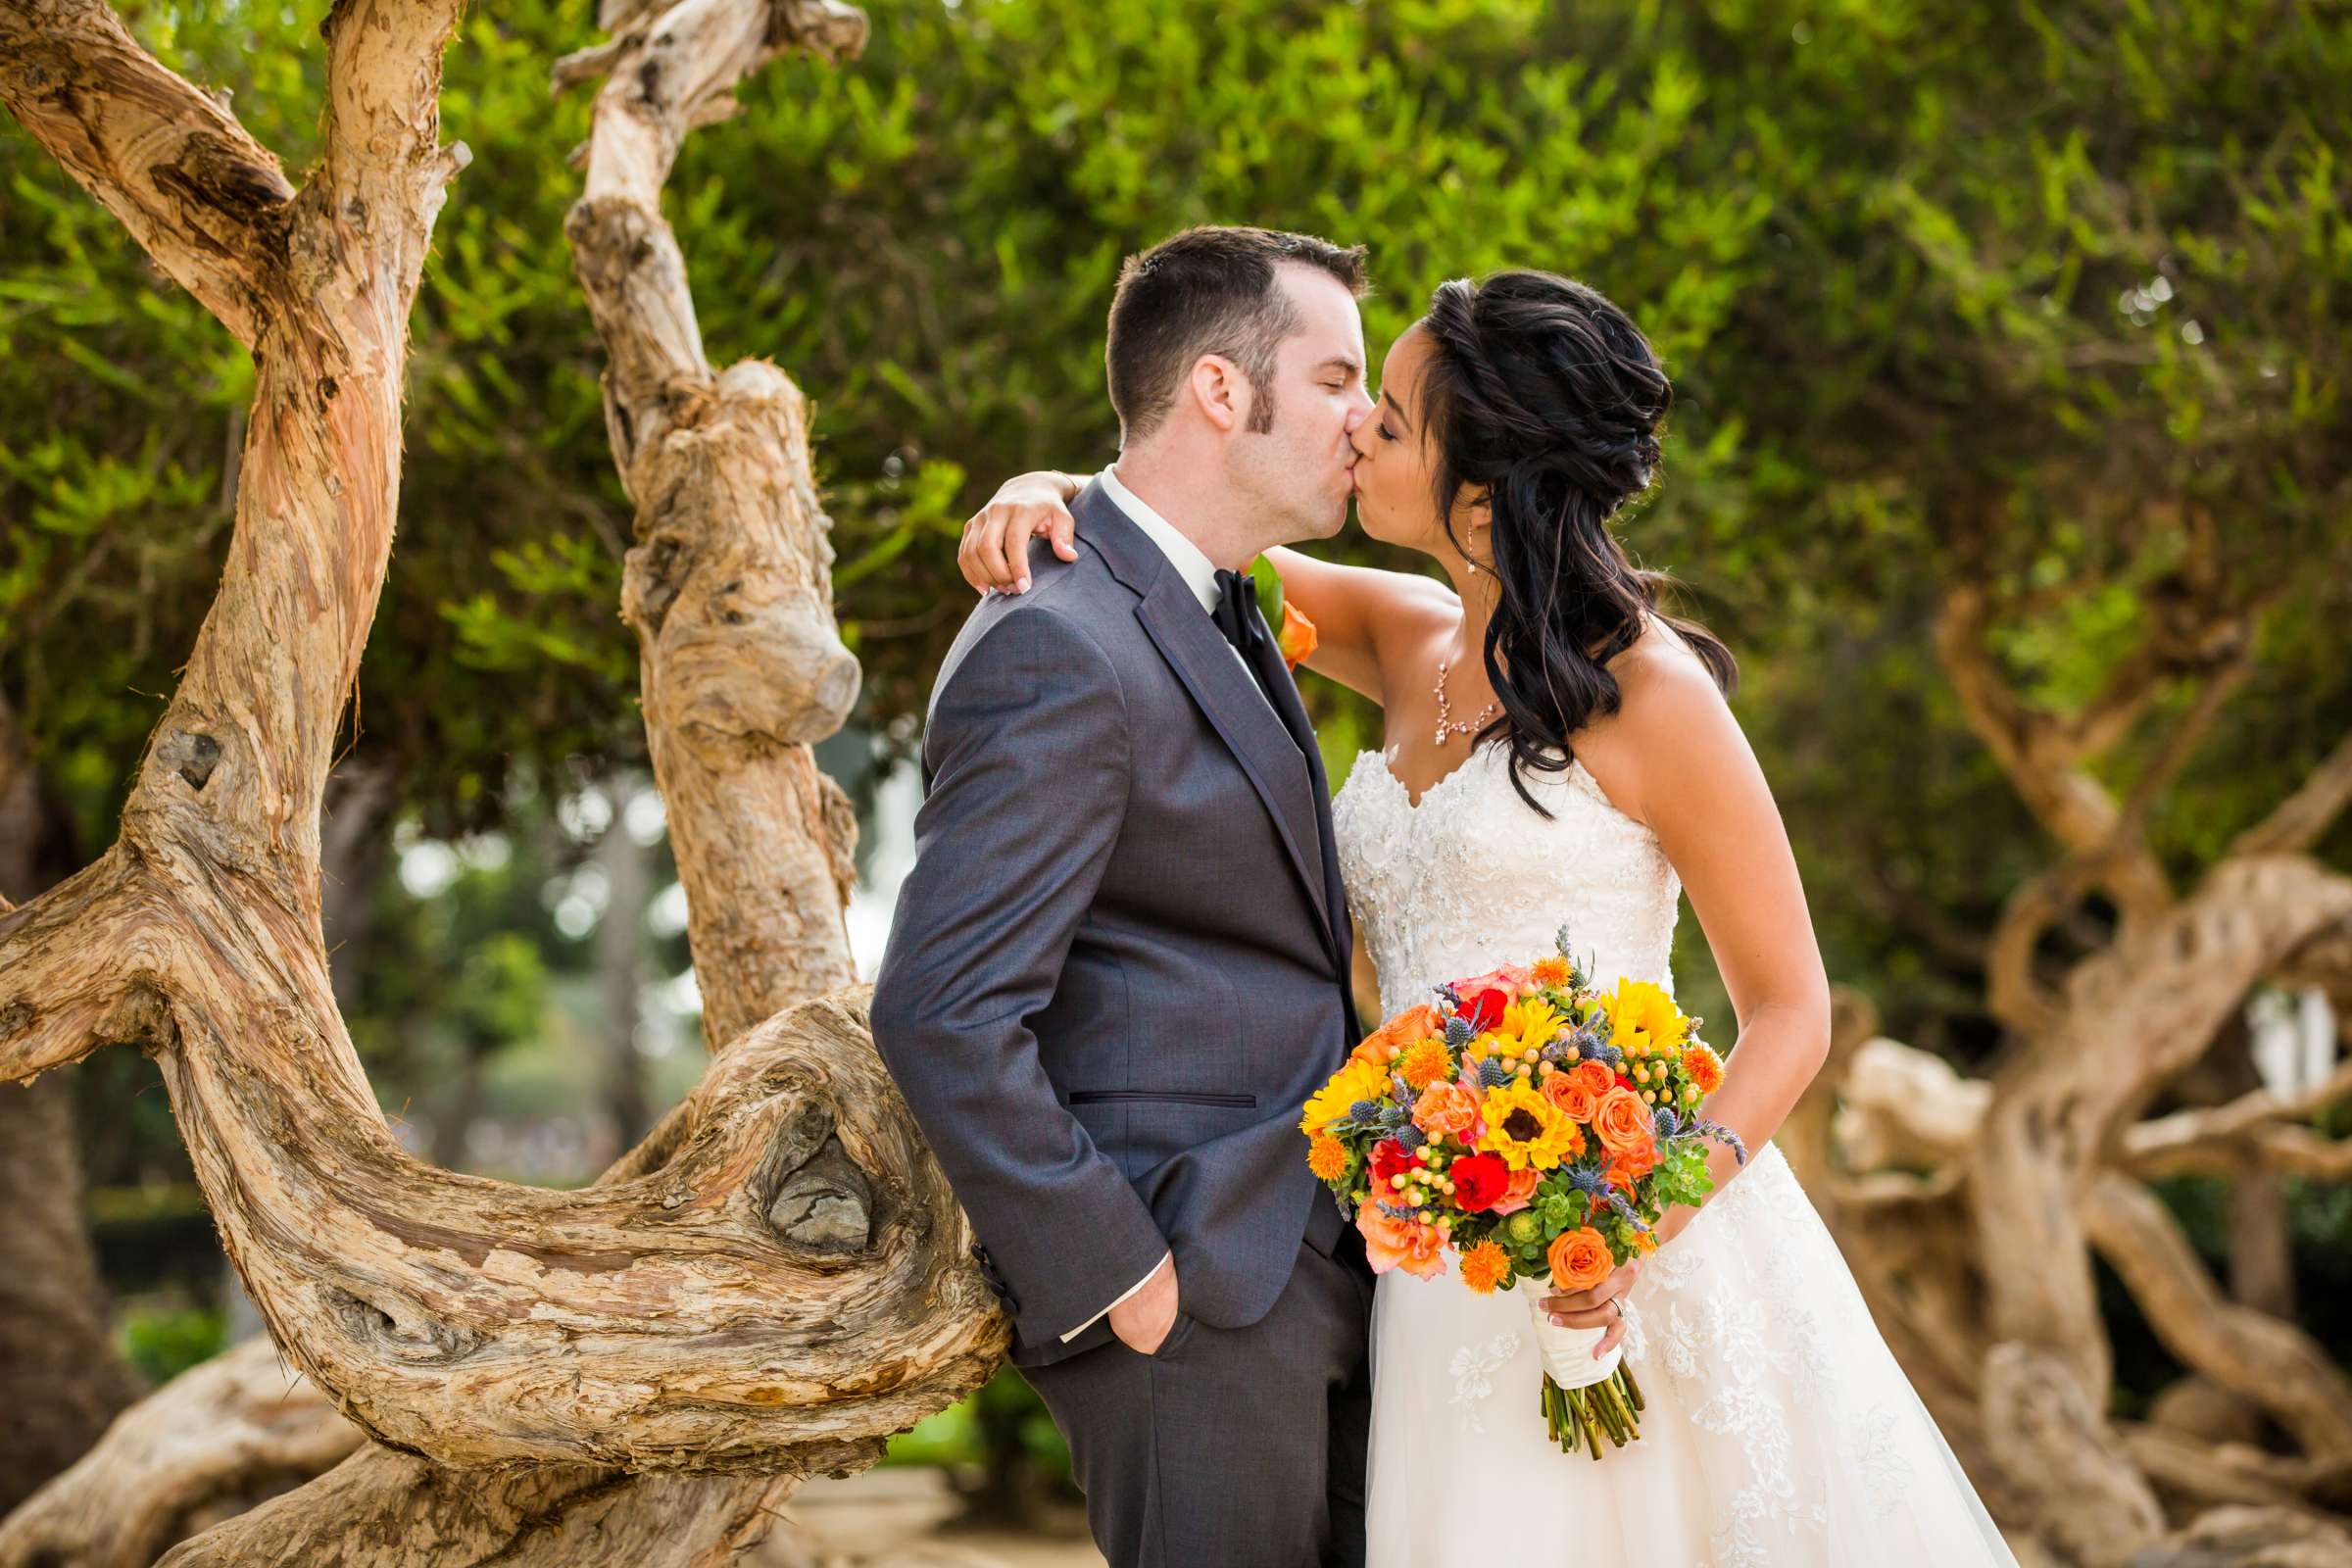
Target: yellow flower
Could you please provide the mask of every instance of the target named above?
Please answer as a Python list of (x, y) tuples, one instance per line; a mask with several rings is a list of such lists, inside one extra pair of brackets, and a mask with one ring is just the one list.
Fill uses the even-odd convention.
[(1320, 1180), (1327, 1182), (1339, 1179), (1345, 1172), (1348, 1162), (1348, 1152), (1338, 1140), (1327, 1134), (1316, 1135), (1310, 1144), (1308, 1162), (1312, 1173)]
[(1671, 1054), (1681, 1046), (1690, 1022), (1665, 990), (1653, 984), (1620, 976), (1615, 994), (1606, 1003), (1613, 1027), (1609, 1043), (1633, 1054)]
[(1521, 1079), (1487, 1091), (1480, 1114), (1485, 1126), (1478, 1148), (1500, 1154), (1510, 1169), (1549, 1170), (1584, 1151), (1584, 1139), (1580, 1129), (1540, 1091)]
[(1443, 1039), (1428, 1037), (1407, 1045), (1397, 1064), (1397, 1070), (1410, 1088), (1417, 1092), (1437, 1080), (1450, 1076), (1450, 1058)]
[(1507, 1053), (1518, 1054), (1548, 1044), (1562, 1024), (1562, 1015), (1547, 1003), (1537, 997), (1512, 1003), (1505, 1007), (1496, 1033), (1504, 1038), (1500, 1048)]
[(1325, 1134), (1331, 1124), (1347, 1114), (1356, 1100), (1377, 1100), (1389, 1091), (1389, 1076), (1385, 1065), (1366, 1061), (1350, 1061), (1305, 1103), (1299, 1129), (1311, 1138)]
[(1483, 1241), (1460, 1255), (1461, 1280), (1474, 1293), (1482, 1295), (1492, 1294), (1510, 1270), (1508, 1259), (1500, 1247), (1491, 1240)]

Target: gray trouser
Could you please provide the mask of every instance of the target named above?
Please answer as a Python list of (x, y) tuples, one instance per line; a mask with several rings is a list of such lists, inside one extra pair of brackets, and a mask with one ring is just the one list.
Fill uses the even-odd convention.
[(1368, 1329), (1373, 1281), (1351, 1227), (1334, 1259), (1302, 1240), (1290, 1280), (1264, 1319), (1231, 1331), (1199, 1323), (1181, 1311), (1158, 1350), (1147, 1357), (1117, 1340), (1063, 1361), (1024, 1370), (1068, 1443), (1076, 1481), (1086, 1494), (1091, 1534), (1112, 1568), (1359, 1568), (1364, 1560), (1364, 1487), (1370, 1405)]

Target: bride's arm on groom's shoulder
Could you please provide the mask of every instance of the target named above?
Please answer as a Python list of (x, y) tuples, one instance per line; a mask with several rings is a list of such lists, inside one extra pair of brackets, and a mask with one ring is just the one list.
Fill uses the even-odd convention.
[[(1287, 547), (1266, 552), (1283, 580), (1285, 597), (1315, 624), (1317, 644), (1305, 666), (1382, 704), (1393, 670), (1417, 670), (1431, 633), (1451, 625), (1459, 614), (1459, 602), (1446, 585), (1417, 574), (1333, 564)], [(1075, 521), (1067, 507), (1084, 486), (1081, 478), (1055, 470), (1035, 470), (1009, 478), (965, 524), (957, 551), (957, 567), (973, 590), (1027, 591), (1029, 542), (1042, 537), (1060, 560), (1075, 561)]]
[(957, 564), (968, 585), (981, 594), (993, 588), (1024, 593), (1029, 585), (1027, 558), (1030, 540), (1046, 536), (1057, 558), (1075, 562), (1075, 521), (1067, 506), (1084, 489), (1081, 478), (1055, 470), (1034, 470), (1009, 478), (965, 524), (957, 552)]
[[(1598, 779), (1622, 809), (1647, 824), (1676, 871), (1702, 929), (1736, 1013), (1739, 1032), (1721, 1088), (1706, 1101), (1706, 1114), (1737, 1132), (1750, 1151), (1759, 1151), (1778, 1129), (1824, 1063), (1830, 1043), (1831, 998), (1795, 858), (1766, 778), (1725, 697), (1694, 654), (1655, 632), (1613, 665), (1623, 700), (1599, 747), (1591, 749), (1609, 772)], [(1739, 1168), (1731, 1152), (1718, 1146), (1709, 1157), (1720, 1188)], [(1661, 1239), (1670, 1239), (1692, 1215), (1685, 1208), (1669, 1215)], [(1705, 1030), (1722, 1045), (1720, 1027)]]
[(1282, 577), (1285, 599), (1315, 624), (1316, 646), (1305, 666), (1385, 707), (1385, 694), (1397, 679), (1416, 677), (1433, 634), (1453, 625), (1460, 615), (1460, 602), (1448, 586), (1420, 574), (1332, 564), (1288, 547), (1277, 547), (1266, 554)]

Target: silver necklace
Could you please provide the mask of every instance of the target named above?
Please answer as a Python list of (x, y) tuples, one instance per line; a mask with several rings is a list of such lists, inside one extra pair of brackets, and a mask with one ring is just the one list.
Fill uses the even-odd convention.
[(1471, 735), (1495, 711), (1495, 704), (1491, 700), (1472, 719), (1456, 722), (1449, 721), (1449, 705), (1446, 690), (1447, 663), (1442, 661), (1437, 664), (1437, 678), (1433, 689), (1438, 709), (1438, 720), (1433, 743), (1443, 748), (1449, 734)]

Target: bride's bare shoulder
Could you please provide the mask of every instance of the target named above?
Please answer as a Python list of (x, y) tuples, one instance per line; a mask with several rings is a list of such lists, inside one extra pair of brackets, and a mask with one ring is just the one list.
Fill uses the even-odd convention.
[(1575, 752), (1606, 795), (1629, 816), (1647, 825), (1646, 783), (1653, 777), (1672, 777), (1686, 742), (1729, 721), (1728, 705), (1710, 667), (1684, 637), (1661, 617), (1651, 614), (1637, 640), (1608, 661), (1605, 666), (1618, 683), (1618, 710), (1588, 724), (1574, 740)]

